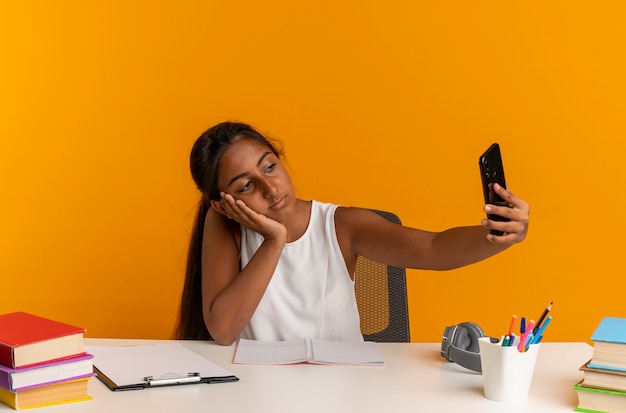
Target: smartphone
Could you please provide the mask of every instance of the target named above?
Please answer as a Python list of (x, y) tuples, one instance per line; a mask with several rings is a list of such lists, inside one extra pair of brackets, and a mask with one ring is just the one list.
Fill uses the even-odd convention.
[[(485, 203), (501, 206), (509, 206), (493, 189), (493, 184), (497, 183), (504, 188), (507, 188), (505, 178), (503, 165), (500, 148), (498, 143), (494, 143), (479, 157), (479, 164)], [(488, 219), (496, 221), (509, 221), (509, 219), (493, 214), (487, 214)], [(490, 233), (496, 235), (503, 235), (503, 231), (490, 230)]]

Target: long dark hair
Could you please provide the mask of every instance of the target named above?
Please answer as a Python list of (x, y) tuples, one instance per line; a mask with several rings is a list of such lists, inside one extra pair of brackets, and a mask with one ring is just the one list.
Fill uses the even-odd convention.
[(223, 122), (212, 127), (203, 133), (196, 141), (193, 146), (190, 157), (190, 166), (192, 178), (203, 196), (199, 202), (193, 226), (187, 258), (186, 275), (179, 309), (179, 313), (174, 336), (178, 339), (195, 339), (212, 340), (211, 336), (204, 321), (202, 305), (202, 272), (201, 261), (204, 226), (206, 215), (210, 207), (210, 200), (220, 200), (220, 192), (217, 184), (219, 177), (219, 170), (222, 157), (238, 138), (243, 138), (258, 142), (267, 146), (278, 157), (282, 157), (282, 152), (276, 143), (272, 142), (248, 124), (235, 122)]

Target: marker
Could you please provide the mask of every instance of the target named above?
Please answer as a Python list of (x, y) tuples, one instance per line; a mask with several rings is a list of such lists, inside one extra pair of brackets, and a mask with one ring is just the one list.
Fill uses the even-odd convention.
[(534, 339), (534, 336), (532, 331), (531, 330), (527, 337), (524, 347), (524, 352), (528, 351), (529, 347), (532, 343)]
[(537, 331), (540, 327), (542, 324), (548, 313), (551, 309), (553, 302), (550, 302), (550, 303), (544, 310), (537, 322), (534, 330), (535, 335), (537, 335)]
[(502, 346), (505, 347), (509, 345), (510, 338), (507, 334), (507, 336), (505, 336), (502, 342)]
[(531, 332), (535, 323), (534, 320), (530, 320), (529, 323), (528, 327), (525, 331), (520, 339), (520, 342), (518, 343), (518, 347), (517, 347), (519, 352), (523, 352), (525, 348), (526, 341), (528, 337), (528, 336)]
[(520, 333), (523, 334), (526, 332), (526, 318), (524, 317), (521, 318), (520, 329)]
[(537, 331), (535, 334), (535, 338), (531, 344), (535, 344), (539, 342), (542, 338), (543, 333), (551, 321), (552, 320), (552, 316), (548, 316), (545, 320), (545, 321)]
[(515, 333), (512, 333), (510, 337), (510, 339), (508, 345), (509, 346), (513, 346), (515, 341), (515, 337), (516, 337)]
[(517, 315), (513, 315), (511, 320), (508, 332), (508, 336), (511, 336), (513, 334), (513, 330), (515, 322), (517, 318)]

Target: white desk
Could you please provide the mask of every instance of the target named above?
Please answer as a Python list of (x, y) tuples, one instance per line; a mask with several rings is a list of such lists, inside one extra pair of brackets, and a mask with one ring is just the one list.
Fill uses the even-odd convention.
[[(233, 372), (241, 380), (235, 383), (186, 385), (120, 392), (112, 392), (96, 378), (90, 380), (89, 393), (95, 400), (35, 409), (51, 413), (124, 413), (128, 412), (169, 413), (215, 412), (220, 413), (270, 412), (317, 413), (338, 412), (381, 413), (412, 412), (504, 412), (508, 413), (529, 412), (571, 412), (577, 404), (577, 397), (572, 387), (583, 375), (577, 368), (591, 357), (593, 348), (585, 343), (542, 343), (539, 354), (528, 401), (521, 403), (505, 403), (488, 400), (483, 396), (482, 376), (441, 358), (438, 343), (378, 344), (385, 359), (385, 367), (326, 366), (305, 364), (276, 366), (236, 365), (231, 363), (235, 346), (225, 347), (209, 342), (182, 341), (189, 348)], [(95, 339), (86, 339), (87, 345), (121, 345), (163, 343), (168, 341)], [(0, 411), (13, 411), (10, 407), (0, 404)]]

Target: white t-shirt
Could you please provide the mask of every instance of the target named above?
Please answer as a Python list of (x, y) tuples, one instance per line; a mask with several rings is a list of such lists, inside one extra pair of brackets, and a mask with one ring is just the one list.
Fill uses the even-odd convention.
[[(250, 321), (239, 337), (249, 339), (268, 341), (276, 341), (306, 338), (335, 341), (363, 341), (353, 281), (350, 277), (337, 240), (334, 215), (337, 205), (312, 201), (311, 215), (308, 227), (300, 239), (285, 245), (278, 264), (261, 301)], [(244, 268), (264, 240), (260, 234), (242, 227), (240, 263)]]

